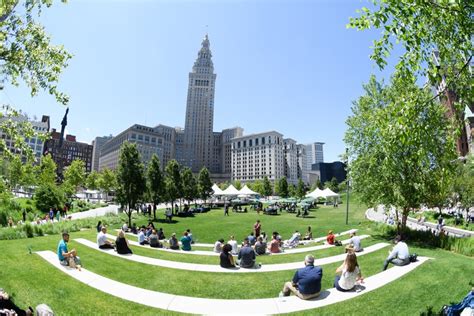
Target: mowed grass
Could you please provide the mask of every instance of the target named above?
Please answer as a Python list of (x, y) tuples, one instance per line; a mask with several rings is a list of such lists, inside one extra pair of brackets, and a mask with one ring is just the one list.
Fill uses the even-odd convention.
[[(2, 256), (0, 260), (0, 286), (12, 293), (17, 304), (25, 307), (47, 302), (58, 315), (128, 315), (136, 313), (147, 315), (168, 314), (172, 315), (176, 313), (151, 308), (115, 298), (72, 279), (37, 256), (28, 254), (28, 246), (34, 251), (43, 250), (55, 251), (60, 236), (46, 236), (31, 239), (0, 241)], [(108, 255), (74, 242), (73, 238), (84, 238), (95, 241), (95, 231), (84, 231), (71, 234), (70, 248), (76, 247), (86, 269), (115, 280), (151, 290), (181, 295), (212, 298), (244, 299), (276, 297), (284, 282), (292, 278), (294, 271), (241, 274), (194, 272), (146, 265)], [(402, 278), (379, 289), (355, 299), (315, 310), (311, 310), (295, 314), (312, 315), (316, 314), (329, 315), (416, 315), (432, 306), (436, 312), (442, 305), (461, 300), (470, 289), (469, 283), (474, 281), (474, 259), (437, 249), (421, 248), (409, 248), (413, 252), (434, 258)], [(385, 242), (371, 229), (372, 225), (363, 219), (366, 207), (351, 201), (349, 225), (345, 226), (345, 204), (337, 208), (323, 207), (311, 212), (312, 218), (297, 218), (292, 214), (283, 213), (278, 216), (258, 216), (255, 212), (245, 213), (232, 213), (226, 218), (220, 209), (191, 218), (176, 218), (176, 223), (157, 223), (156, 228), (163, 227), (168, 237), (173, 231), (179, 234), (187, 228), (191, 229), (199, 242), (212, 243), (219, 238), (227, 240), (229, 235), (235, 234), (239, 241), (249, 234), (256, 219), (260, 218), (264, 230), (269, 234), (276, 229), (286, 240), (297, 228), (303, 235), (308, 225), (312, 226), (314, 237), (324, 236), (329, 229), (339, 232), (352, 228), (359, 228), (359, 234), (368, 234), (373, 236), (363, 241), (365, 247), (378, 242)], [(174, 261), (214, 264), (218, 265), (218, 257), (175, 254), (137, 247), (131, 247), (136, 254)], [(365, 277), (379, 273), (389, 247), (358, 258), (363, 273)], [(258, 261), (266, 264), (302, 261), (306, 253), (288, 255), (256, 257)], [(322, 288), (327, 289), (332, 287), (335, 269), (341, 262), (322, 266), (324, 274)], [(344, 248), (337, 247), (311, 252), (318, 258), (340, 254)], [(147, 218), (141, 216), (135, 219), (138, 224), (145, 223)]]

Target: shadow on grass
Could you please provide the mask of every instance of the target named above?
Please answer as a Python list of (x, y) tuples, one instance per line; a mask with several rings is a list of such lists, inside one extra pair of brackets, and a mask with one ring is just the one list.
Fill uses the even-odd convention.
[(179, 223), (180, 222), (175, 219), (172, 219), (171, 221), (164, 219), (159, 219), (159, 218), (151, 220), (151, 222), (156, 223), (173, 224)]

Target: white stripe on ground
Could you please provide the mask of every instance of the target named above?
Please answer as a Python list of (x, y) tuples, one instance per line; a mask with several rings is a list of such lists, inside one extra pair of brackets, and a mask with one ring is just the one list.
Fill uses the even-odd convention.
[[(202, 264), (179, 262), (154, 258), (134, 254), (120, 255), (112, 249), (99, 249), (97, 244), (86, 239), (78, 238), (75, 241), (90, 248), (118, 257), (129, 260), (145, 264), (183, 270), (197, 271), (202, 272), (213, 272), (236, 273), (245, 273), (268, 272), (290, 270), (304, 267), (303, 260), (297, 262), (276, 264), (263, 264), (260, 268), (250, 269), (242, 268), (228, 269), (220, 267), (217, 259), (215, 265), (207, 264)], [(318, 259), (315, 260), (314, 265), (323, 265), (337, 262), (344, 261), (346, 254), (344, 254)], [(358, 256), (362, 256), (389, 246), (387, 243), (379, 243), (365, 248), (363, 252), (357, 253)]]
[(83, 268), (79, 271), (61, 265), (55, 253), (51, 251), (41, 251), (36, 253), (48, 262), (65, 273), (79, 281), (103, 292), (119, 298), (143, 305), (166, 310), (195, 314), (221, 314), (226, 311), (242, 314), (276, 314), (293, 312), (317, 308), (344, 301), (354, 298), (377, 289), (407, 274), (429, 259), (425, 257), (418, 257), (418, 261), (402, 267), (394, 267), (365, 279), (364, 288), (361, 292), (340, 292), (335, 289), (324, 290), (318, 298), (306, 301), (293, 296), (280, 298), (252, 299), (219, 299), (201, 298), (176, 295), (149, 290), (133, 286), (104, 277)]

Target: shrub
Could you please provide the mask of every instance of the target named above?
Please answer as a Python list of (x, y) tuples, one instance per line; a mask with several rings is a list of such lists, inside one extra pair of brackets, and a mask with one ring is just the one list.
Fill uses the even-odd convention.
[(2, 210), (0, 210), (0, 226), (6, 226), (8, 222), (8, 215), (6, 211)]
[(26, 223), (23, 227), (23, 228), (25, 232), (27, 237), (30, 238), (34, 237), (34, 230), (31, 224), (30, 223)]
[(55, 185), (51, 184), (45, 184), (47, 185), (42, 185), (37, 188), (34, 198), (36, 203), (37, 208), (41, 211), (46, 212), (51, 208), (57, 208), (59, 209), (63, 207), (65, 200), (64, 193), (60, 188)]
[[(402, 232), (405, 238), (411, 243), (421, 247), (434, 247), (443, 249), (472, 257), (474, 256), (474, 238), (460, 238), (442, 235), (440, 236), (431, 231), (424, 231), (412, 230), (406, 227)], [(393, 239), (398, 233), (395, 226), (391, 226), (384, 224), (378, 223), (374, 225), (376, 231), (378, 231), (381, 236), (388, 239)]]

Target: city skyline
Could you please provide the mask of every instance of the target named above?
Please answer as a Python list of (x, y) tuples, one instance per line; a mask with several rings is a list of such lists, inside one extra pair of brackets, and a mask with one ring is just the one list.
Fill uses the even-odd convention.
[[(156, 3), (140, 2), (134, 7), (127, 3), (100, 3), (82, 33), (75, 26), (78, 22), (71, 12), (78, 10), (79, 15), (94, 3), (85, 2), (64, 5), (57, 3), (42, 16), (47, 32), (52, 34), (53, 42), (62, 44), (75, 55), (64, 73), (60, 85), (71, 98), (68, 132), (89, 143), (97, 136), (116, 135), (125, 128), (135, 123), (151, 126), (161, 124), (184, 127), (187, 92), (185, 86), (191, 61), (196, 59), (196, 47), (208, 30), (213, 46), (215, 72), (220, 76), (216, 88), (214, 130), (221, 130), (228, 127), (241, 126), (247, 134), (270, 130), (277, 130), (301, 143), (325, 142), (325, 161), (338, 160), (338, 155), (344, 152), (343, 136), (345, 129), (345, 119), (350, 113), (351, 102), (362, 92), (361, 84), (369, 78), (369, 71), (358, 72), (350, 67), (375, 69), (368, 57), (371, 36), (344, 29), (349, 18), (361, 4), (356, 2), (346, 5), (338, 1), (331, 3), (323, 1), (316, 4), (298, 1), (294, 7), (285, 2), (252, 4), (245, 2), (226, 5), (210, 2), (207, 14), (197, 5), (182, 2), (177, 5), (163, 2)], [(51, 115), (51, 127), (58, 127), (65, 109), (45, 95), (30, 99), (27, 89), (7, 86), (1, 94), (2, 100), (24, 110), (31, 116)], [(145, 8), (159, 8), (158, 15), (162, 17), (171, 12), (180, 12), (191, 19), (180, 27), (166, 32), (165, 26), (176, 25), (167, 17), (153, 33), (137, 20), (146, 16)], [(327, 34), (315, 27), (316, 22), (303, 19), (299, 21), (292, 18), (303, 12), (306, 7), (318, 10), (315, 14), (323, 18)], [(155, 35), (147, 42), (134, 41), (133, 36), (121, 40), (118, 34), (127, 24), (119, 19), (127, 10), (127, 19), (138, 22), (128, 33), (141, 39)], [(228, 11), (235, 7), (236, 12), (241, 12), (250, 6), (256, 11), (245, 18), (249, 25), (238, 25)], [(268, 7), (275, 15), (267, 27), (254, 19)], [(117, 16), (105, 18), (109, 25), (96, 19), (107, 8)], [(198, 26), (192, 11), (205, 16)], [(313, 35), (301, 31), (306, 26), (312, 26)], [(186, 25), (196, 25), (186, 33)], [(331, 28), (337, 24), (337, 35)], [(323, 52), (322, 56), (314, 55), (318, 50)], [(211, 25), (207, 31), (203, 24)], [(337, 23), (328, 21), (335, 17)], [(95, 33), (89, 31), (98, 27)], [(254, 28), (255, 34), (248, 33)], [(282, 16), (288, 17), (279, 21)]]

